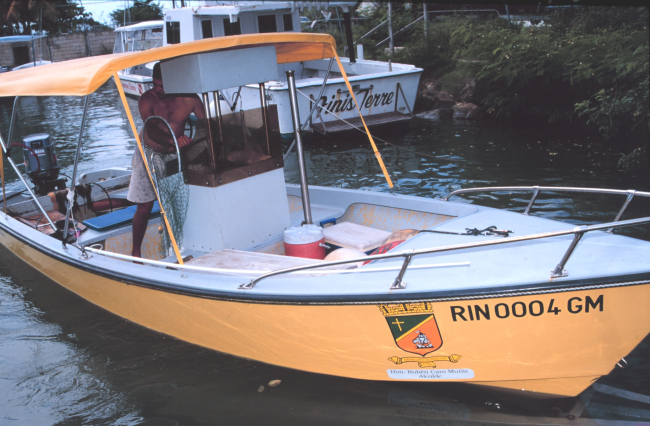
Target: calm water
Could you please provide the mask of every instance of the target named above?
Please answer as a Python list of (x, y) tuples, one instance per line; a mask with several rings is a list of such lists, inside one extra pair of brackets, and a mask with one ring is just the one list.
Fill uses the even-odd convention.
[[(360, 381), (303, 373), (236, 358), (181, 342), (127, 322), (88, 303), (23, 264), (4, 248), (0, 248), (0, 395), (0, 425), (78, 425), (325, 424), (455, 425), (460, 424), (548, 424), (542, 419), (568, 413), (577, 401), (573, 399), (544, 402), (514, 399), (465, 385), (402, 384)], [(615, 169), (620, 153), (564, 129), (542, 128), (505, 128), (494, 125), (459, 122), (442, 124), (414, 121), (407, 127), (376, 135), (413, 153), (378, 142), (398, 193), (437, 197), (463, 187), (518, 185), (558, 185), (650, 190), (648, 180), (624, 178)], [(383, 191), (389, 190), (364, 137), (349, 136), (305, 143), (310, 184)], [(91, 98), (81, 169), (129, 165), (135, 143), (113, 87), (107, 85)], [(28, 99), (21, 104), (14, 141), (33, 133), (46, 132), (53, 136), (63, 173), (71, 175), (71, 163), (82, 113), (81, 99)], [(535, 214), (575, 223), (590, 223), (612, 219), (623, 202), (623, 198), (582, 197), (572, 200), (549, 195), (538, 200)], [(648, 337), (627, 359), (630, 367), (614, 371), (598, 383), (650, 395), (650, 341)], [(650, 420), (650, 405), (629, 401), (590, 389), (581, 397), (593, 417), (624, 420)], [(475, 202), (522, 211), (526, 204), (526, 195), (474, 195), (458, 201)], [(634, 200), (628, 217), (648, 215), (650, 205)], [(0, 130), (6, 138), (11, 109), (1, 107)], [(649, 227), (625, 231), (650, 240)], [(9, 188), (20, 188), (15, 175), (6, 167)], [(288, 181), (297, 182), (296, 171), (287, 171)], [(278, 387), (268, 387), (269, 380), (282, 380)]]

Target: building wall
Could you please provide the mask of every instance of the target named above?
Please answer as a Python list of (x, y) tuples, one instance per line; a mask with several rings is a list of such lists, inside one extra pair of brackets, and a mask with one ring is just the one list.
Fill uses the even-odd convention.
[[(67, 34), (34, 40), (34, 45), (36, 53), (35, 60), (46, 60), (56, 62), (88, 56), (94, 56), (112, 53), (115, 36), (113, 30), (95, 32)], [(26, 42), (22, 43), (6, 43), (0, 44), (0, 65), (16, 66), (13, 51), (13, 47), (18, 46), (27, 46), (29, 49), (29, 56), (30, 60), (34, 60), (32, 42)]]

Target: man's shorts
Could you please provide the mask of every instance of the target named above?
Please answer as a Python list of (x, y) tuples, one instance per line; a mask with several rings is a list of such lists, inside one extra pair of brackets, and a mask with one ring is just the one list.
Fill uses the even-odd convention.
[[(127, 197), (127, 200), (138, 204), (150, 202), (156, 200), (156, 195), (142, 158), (139, 148), (136, 147), (131, 164), (132, 168), (132, 174)], [(145, 155), (150, 156), (152, 151), (148, 148), (144, 146)]]

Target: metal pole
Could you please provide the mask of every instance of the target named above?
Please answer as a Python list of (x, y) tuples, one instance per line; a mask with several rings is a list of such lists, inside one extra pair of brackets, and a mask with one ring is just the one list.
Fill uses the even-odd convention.
[(428, 20), (427, 3), (425, 2), (423, 2), (423, 6), (424, 26), (424, 32), (425, 40), (428, 34)]
[(216, 172), (216, 159), (214, 145), (213, 147), (214, 142), (212, 137), (211, 124), (211, 117), (209, 103), (209, 98), (207, 93), (202, 93), (202, 97), (206, 127), (206, 136), (208, 143), (211, 167), (213, 172)]
[(259, 93), (261, 101), (261, 106), (263, 118), (263, 122), (264, 126), (267, 145), (267, 154), (271, 156), (269, 135), (268, 120), (267, 105), (266, 100), (265, 87), (264, 83), (259, 83)]
[[(41, 212), (47, 220), (54, 231), (57, 229), (45, 210), (38, 200), (36, 196), (25, 180), (23, 176), (11, 157), (7, 154), (7, 158), (12, 167), (34, 200), (37, 206)], [(0, 135), (0, 145), (2, 149), (5, 153), (8, 153), (8, 150), (3, 141)]]
[(301, 188), (302, 202), (305, 219), (305, 224), (312, 224), (312, 218), (306, 175), (306, 171), (302, 142), (296, 89), (294, 71), (292, 70), (286, 71), (289, 90), (291, 109), (296, 142), (299, 167), (299, 171)]
[(36, 66), (35, 53), (35, 42), (33, 37), (33, 35), (31, 40), (32, 42), (32, 50), (33, 62), (34, 66)]
[(87, 109), (90, 95), (85, 95), (84, 106), (78, 140), (73, 169), (68, 197), (68, 205), (66, 211), (65, 223), (62, 236), (62, 242), (64, 247), (66, 245), (68, 225), (69, 224), (70, 214), (73, 207), (75, 196), (75, 189), (76, 177), (81, 149), (82, 144), (83, 132), (87, 113)]
[(7, 146), (6, 150), (8, 154), (9, 157), (10, 155), (14, 126), (17, 110), (18, 103), (20, 99), (20, 96), (16, 96), (13, 107), (10, 125), (8, 137), (7, 142)]
[(389, 47), (390, 51), (389, 64), (389, 72), (392, 72), (392, 59), (394, 52), (393, 32), (392, 23), (392, 3), (388, 1), (388, 19), (389, 41)]
[[(213, 94), (213, 98), (215, 105), (215, 112), (219, 127), (220, 147), (220, 158), (223, 159), (225, 158), (223, 131), (222, 127), (223, 123), (222, 118), (222, 112), (220, 103), (220, 99), (221, 95), (220, 91), (214, 91)], [(224, 98), (225, 100), (225, 95)]]
[[(335, 59), (331, 57), (326, 74), (324, 77), (320, 92), (319, 93), (318, 98), (314, 104), (307, 118), (301, 127), (301, 130), (304, 130), (312, 117), (314, 112), (318, 109), (318, 103), (324, 92), (326, 85), (334, 60)], [(295, 138), (288, 150), (284, 156), (283, 161), (286, 162), (289, 155), (296, 143)]]
[(353, 40), (351, 25), (351, 19), (349, 10), (343, 12), (344, 25), (345, 29), (346, 44), (348, 48), (349, 63), (355, 63), (356, 61)]
[(339, 8), (335, 6), (334, 8), (337, 14), (337, 20), (338, 22), (341, 35), (343, 37), (344, 32), (342, 27), (339, 13), (338, 9)]

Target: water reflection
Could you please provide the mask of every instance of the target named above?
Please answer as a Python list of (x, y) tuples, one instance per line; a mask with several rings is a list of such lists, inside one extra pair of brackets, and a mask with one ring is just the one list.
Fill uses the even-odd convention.
[[(608, 419), (641, 420), (650, 418), (649, 405), (632, 403), (591, 389), (583, 398), (541, 402), (534, 400), (517, 401), (484, 389), (457, 384), (438, 384), (369, 382), (303, 373), (232, 357), (162, 336), (102, 311), (25, 266), (4, 248), (0, 248), (0, 393), (0, 424), (91, 424), (146, 425), (237, 424), (383, 424), (389, 425), (550, 424), (575, 424), (566, 419), (570, 412), (592, 413)], [(509, 129), (490, 124), (456, 123), (435, 124), (415, 120), (409, 127), (378, 133), (381, 138), (411, 151), (400, 150), (377, 140), (387, 167), (397, 186), (390, 191), (365, 139), (353, 136), (334, 136), (325, 141), (307, 140), (305, 148), (310, 184), (436, 197), (464, 187), (516, 185), (550, 185), (649, 189), (650, 181), (630, 182), (616, 172), (618, 153), (591, 142), (586, 137), (552, 129)], [(91, 97), (79, 171), (130, 164), (135, 142), (112, 82), (107, 84)], [(21, 101), (14, 141), (33, 133), (48, 132), (55, 141), (62, 172), (70, 175), (83, 107), (82, 98), (26, 98)], [(624, 199), (594, 196), (564, 197), (543, 194), (536, 203), (535, 214), (581, 224), (613, 219)], [(642, 394), (650, 388), (650, 339), (646, 339), (628, 358), (630, 369), (614, 371), (598, 382)], [(469, 195), (458, 200), (523, 211), (529, 199), (526, 194), (509, 195), (495, 193)], [(648, 215), (650, 202), (635, 199), (624, 218)], [(12, 109), (1, 108), (0, 128), (6, 136)], [(16, 175), (6, 167), (9, 188), (19, 188)], [(290, 182), (299, 182), (290, 161), (286, 175)], [(137, 101), (128, 101), (138, 123)], [(650, 239), (648, 227), (637, 230), (643, 238)], [(275, 388), (267, 385), (275, 378), (283, 382)]]

